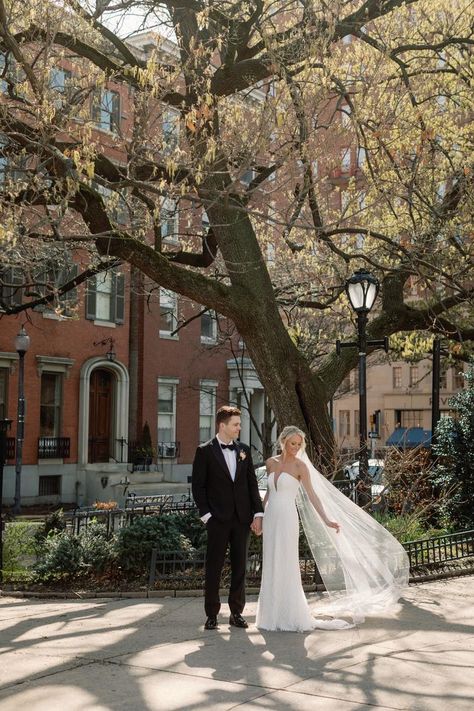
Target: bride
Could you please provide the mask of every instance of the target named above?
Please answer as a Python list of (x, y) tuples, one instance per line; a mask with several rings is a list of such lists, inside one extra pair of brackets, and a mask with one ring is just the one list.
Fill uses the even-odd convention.
[[(305, 451), (305, 435), (298, 427), (289, 426), (284, 428), (279, 437), (281, 455), (267, 459), (268, 486), (264, 501), (262, 578), (257, 610), (256, 627), (267, 630), (306, 631), (316, 628), (335, 629), (350, 627), (364, 620), (365, 615), (382, 613), (393, 607), (408, 584), (409, 562), (406, 552), (387, 530), (337, 489), (313, 467)], [(302, 588), (298, 546), (299, 532), (298, 513), (327, 592), (323, 601), (317, 604), (314, 618)]]

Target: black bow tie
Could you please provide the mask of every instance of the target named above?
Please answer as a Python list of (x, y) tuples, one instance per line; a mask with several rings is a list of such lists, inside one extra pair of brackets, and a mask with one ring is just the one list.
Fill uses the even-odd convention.
[(225, 444), (221, 444), (221, 448), (223, 449), (227, 449), (235, 451), (236, 450), (236, 446), (235, 443), (232, 443), (227, 445)]

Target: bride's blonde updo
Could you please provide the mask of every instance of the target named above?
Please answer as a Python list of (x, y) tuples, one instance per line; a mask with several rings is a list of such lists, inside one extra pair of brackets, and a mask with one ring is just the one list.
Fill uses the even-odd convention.
[(297, 435), (302, 438), (302, 443), (301, 447), (299, 451), (304, 453), (306, 446), (306, 442), (305, 433), (299, 428), (296, 426), (290, 425), (283, 428), (278, 438), (278, 445), (281, 451), (283, 452), (286, 440), (290, 437)]

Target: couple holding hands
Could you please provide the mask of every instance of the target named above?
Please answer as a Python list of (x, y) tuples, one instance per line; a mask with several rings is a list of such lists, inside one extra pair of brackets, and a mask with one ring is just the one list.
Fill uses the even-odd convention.
[[(263, 503), (261, 497), (249, 447), (238, 441), (241, 423), (239, 409), (226, 405), (217, 411), (215, 437), (197, 448), (192, 470), (192, 493), (208, 533), (205, 578), (205, 630), (218, 629), (220, 579), (228, 547), (230, 552), (231, 578), (228, 600), (230, 610), (229, 625), (247, 629), (248, 624), (242, 615), (245, 604), (245, 580), (249, 534), (263, 535), (262, 577), (255, 624), (260, 629), (303, 632), (317, 628), (338, 629), (350, 627), (363, 620), (366, 614), (377, 614), (393, 607), (408, 584), (408, 558), (402, 546), (377, 522), (340, 492), (314, 468), (305, 452), (305, 434), (295, 426), (284, 427), (279, 437), (280, 454), (267, 460), (268, 486)], [(328, 593), (312, 612), (303, 590), (299, 561), (299, 519), (302, 524), (312, 553)]]

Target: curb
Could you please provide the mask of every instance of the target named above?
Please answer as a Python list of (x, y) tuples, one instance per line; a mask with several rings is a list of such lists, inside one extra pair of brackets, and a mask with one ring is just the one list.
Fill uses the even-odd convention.
[[(76, 600), (95, 599), (139, 599), (170, 598), (203, 597), (203, 589), (178, 590), (157, 590), (135, 591), (85, 591), (67, 592), (11, 591), (0, 589), (0, 597), (31, 599), (72, 599)], [(462, 570), (428, 574), (409, 578), (409, 583), (415, 584), (465, 576), (474, 574), (474, 566)], [(323, 592), (325, 587), (321, 585), (303, 585), (305, 592)], [(259, 594), (259, 587), (248, 587), (246, 590), (247, 594)], [(228, 589), (221, 589), (219, 593), (223, 596), (228, 594)]]

